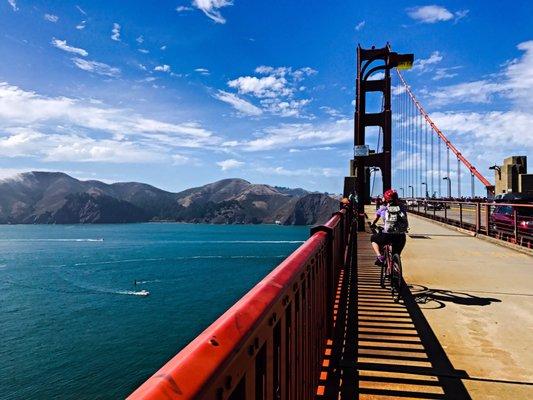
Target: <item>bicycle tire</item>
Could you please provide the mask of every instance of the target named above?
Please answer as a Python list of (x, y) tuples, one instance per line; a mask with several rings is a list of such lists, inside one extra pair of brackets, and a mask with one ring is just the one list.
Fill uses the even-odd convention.
[(397, 254), (394, 254), (392, 257), (391, 283), (391, 289), (394, 302), (399, 302), (401, 297), (403, 281), (402, 270), (401, 257)]

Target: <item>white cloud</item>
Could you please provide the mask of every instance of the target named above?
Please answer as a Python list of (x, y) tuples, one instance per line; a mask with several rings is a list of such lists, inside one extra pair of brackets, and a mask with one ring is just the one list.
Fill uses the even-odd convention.
[(76, 7), (81, 14), (86, 15), (88, 14), (79, 6), (77, 4)]
[(225, 18), (223, 17), (218, 9), (224, 7), (233, 5), (233, 0), (193, 0), (192, 5), (200, 10), (204, 12), (204, 14), (215, 22), (223, 24), (226, 22)]
[(356, 25), (355, 30), (358, 31), (362, 30), (364, 27), (366, 23), (364, 20), (360, 22)]
[(76, 29), (81, 30), (83, 30), (86, 26), (86, 20), (81, 21), (77, 26), (76, 24)]
[[(195, 122), (173, 123), (146, 118), (131, 111), (109, 107), (97, 102), (86, 102), (76, 99), (64, 97), (48, 97), (4, 83), (0, 83), (0, 154), (11, 157), (26, 156), (39, 157), (46, 161), (95, 161), (118, 162), (148, 161), (152, 162), (169, 161), (176, 148), (207, 148), (218, 145), (221, 140)], [(90, 134), (98, 131), (97, 138), (92, 138)], [(179, 162), (178, 158), (174, 157), (173, 162)]]
[(143, 35), (140, 35), (140, 36), (136, 38), (136, 42), (140, 44), (142, 44), (144, 42), (144, 38)]
[(444, 68), (437, 68), (435, 72), (435, 76), (431, 79), (434, 80), (440, 80), (448, 78), (452, 78), (458, 75), (458, 73), (456, 72), (452, 72), (454, 71), (461, 68), (461, 66), (454, 66), (456, 67)]
[(194, 10), (190, 7), (186, 6), (178, 6), (176, 9), (177, 12), (182, 12), (191, 11)]
[(374, 73), (367, 79), (371, 81), (374, 80), (381, 80), (385, 78), (385, 73), (383, 72), (376, 72), (378, 73)]
[(144, 54), (148, 54), (149, 52), (149, 50), (145, 49), (138, 49), (138, 51)]
[(407, 10), (408, 15), (413, 19), (423, 23), (434, 23), (442, 21), (446, 21), (450, 20), (454, 18), (454, 14), (445, 8), (441, 6), (433, 5), (424, 6), (411, 8)]
[(521, 58), (512, 60), (506, 64), (502, 72), (495, 77), (493, 81), (486, 79), (441, 87), (429, 93), (430, 99), (434, 105), (439, 105), (469, 103), (490, 103), (495, 95), (499, 95), (505, 98), (512, 100), (517, 108), (531, 109), (533, 106), (533, 98), (531, 95), (531, 89), (533, 86), (533, 40), (521, 43), (516, 47), (525, 53)]
[(54, 38), (53, 38), (51, 42), (51, 44), (55, 47), (67, 52), (77, 54), (81, 56), (85, 57), (89, 54), (88, 53), (87, 51), (81, 48), (77, 48), (72, 46), (69, 46), (66, 41), (67, 40), (61, 40)]
[(167, 73), (171, 71), (171, 67), (169, 65), (165, 64), (157, 66), (154, 69), (154, 71), (163, 72), (167, 72)]
[(301, 169), (288, 169), (281, 166), (275, 167), (258, 167), (256, 170), (261, 173), (267, 175), (276, 175), (292, 177), (313, 176), (336, 177), (340, 177), (345, 175), (346, 171), (340, 169), (334, 168), (324, 168), (316, 167)]
[(43, 18), (48, 21), (50, 22), (57, 23), (59, 19), (59, 17), (55, 15), (51, 14), (44, 14)]
[(240, 98), (234, 94), (220, 90), (213, 96), (219, 100), (229, 104), (235, 108), (235, 109), (241, 113), (249, 115), (258, 115), (262, 114), (262, 110), (259, 108), (243, 99)]
[(443, 58), (441, 54), (438, 51), (434, 51), (430, 56), (429, 58), (425, 59), (415, 60), (414, 66), (413, 66), (412, 70), (423, 72), (427, 71), (430, 67), (440, 62)]
[(262, 131), (257, 133), (254, 138), (237, 142), (230, 142), (223, 143), (223, 146), (234, 147), (239, 147), (246, 151), (252, 152), (296, 148), (296, 149), (344, 143), (349, 143), (353, 141), (353, 121), (350, 119), (341, 119), (331, 122), (322, 123), (315, 125), (308, 123), (303, 123), (283, 124), (276, 126), (267, 128)]
[(289, 67), (273, 67), (264, 65), (256, 68), (255, 73), (261, 76), (243, 76), (233, 80), (228, 81), (228, 86), (237, 90), (240, 95), (249, 95), (260, 99), (261, 105), (265, 111), (287, 117), (290, 116), (300, 116), (304, 106), (311, 101), (308, 99), (294, 99), (295, 95), (300, 91), (300, 87), (299, 82), (306, 77), (318, 73), (314, 69), (307, 67), (296, 69)]
[(204, 68), (197, 68), (193, 71), (200, 73), (202, 75), (209, 75), (210, 73), (208, 69)]
[(189, 163), (191, 161), (189, 157), (178, 154), (173, 154), (172, 157), (173, 165), (177, 166), (181, 165), (185, 165)]
[(232, 169), (238, 168), (244, 165), (246, 163), (233, 159), (228, 159), (216, 163), (217, 165), (221, 167), (222, 171), (226, 171)]
[(120, 68), (112, 67), (104, 63), (77, 58), (73, 58), (72, 60), (77, 67), (83, 70), (101, 75), (112, 77), (118, 77), (120, 74)]
[(8, 0), (9, 5), (12, 7), (13, 11), (17, 11), (20, 9), (17, 6), (16, 1), (14, 0)]
[(113, 23), (113, 25), (111, 39), (115, 41), (120, 41), (120, 32), (121, 26), (117, 23)]
[(251, 94), (259, 98), (268, 97), (288, 96), (288, 95), (292, 94), (292, 89), (287, 87), (287, 80), (283, 77), (278, 77), (273, 75), (259, 78), (248, 76), (240, 77), (227, 83), (229, 87), (237, 89), (240, 94)]
[(165, 51), (167, 47), (168, 46), (164, 45), (160, 47), (160, 50), (164, 51), (164, 49)]

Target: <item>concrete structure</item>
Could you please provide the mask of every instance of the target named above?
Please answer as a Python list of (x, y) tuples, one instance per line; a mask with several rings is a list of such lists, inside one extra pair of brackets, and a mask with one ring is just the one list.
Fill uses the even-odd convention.
[(526, 186), (531, 185), (532, 179), (527, 177), (523, 181), (520, 176), (527, 174), (527, 156), (512, 156), (505, 159), (503, 165), (492, 167), (495, 171), (495, 194), (516, 193), (523, 193), (529, 190), (533, 190), (533, 186)]
[(519, 188), (519, 192), (522, 193), (528, 194), (533, 196), (533, 174), (520, 174), (518, 184)]

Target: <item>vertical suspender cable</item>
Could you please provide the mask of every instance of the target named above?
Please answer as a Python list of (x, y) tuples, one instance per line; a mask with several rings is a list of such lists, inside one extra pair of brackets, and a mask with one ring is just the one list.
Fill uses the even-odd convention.
[(448, 181), (446, 182), (448, 185), (448, 197), (452, 197), (452, 192), (451, 188), (452, 186), (452, 182), (450, 179), (450, 148), (447, 144), (446, 147), (446, 176), (448, 177)]
[(475, 196), (475, 184), (474, 175), (475, 174), (471, 173), (471, 198), (473, 199)]
[[(431, 154), (430, 159), (431, 165), (430, 169), (431, 177), (431, 195), (433, 196), (435, 192), (434, 183), (434, 136), (432, 131), (430, 131), (431, 137)], [(426, 125), (426, 128), (428, 128), (428, 125)]]
[(458, 183), (457, 188), (458, 196), (460, 199), (461, 195), (461, 180), (460, 171), (461, 165), (459, 157), (457, 160), (457, 175)]
[(442, 184), (442, 176), (441, 157), (441, 141), (440, 136), (438, 139), (437, 137), (438, 153), (438, 192), (439, 198), (442, 198), (441, 186)]

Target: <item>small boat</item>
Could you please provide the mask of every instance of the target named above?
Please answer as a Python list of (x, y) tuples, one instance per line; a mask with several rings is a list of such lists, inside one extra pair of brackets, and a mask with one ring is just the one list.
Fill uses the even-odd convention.
[(146, 290), (142, 289), (144, 290), (140, 290), (139, 292), (135, 293), (140, 296), (146, 296), (150, 295), (150, 292)]

